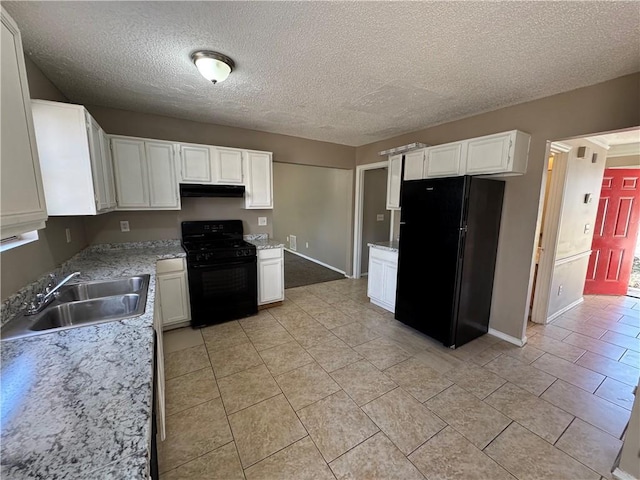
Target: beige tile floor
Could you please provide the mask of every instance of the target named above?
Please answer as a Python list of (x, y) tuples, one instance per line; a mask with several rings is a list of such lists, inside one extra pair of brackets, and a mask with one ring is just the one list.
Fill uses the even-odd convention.
[(529, 324), (527, 346), (519, 348), (487, 335), (452, 351), (393, 319), (393, 315), (367, 302), (366, 281), (346, 279), (287, 290), (284, 305), (261, 311), (257, 316), (197, 330), (186, 328), (165, 333), (167, 440), (158, 444), (161, 479), (398, 479), (590, 479), (611, 478), (610, 469), (619, 450), (633, 400), (633, 389), (640, 375), (640, 304), (627, 297), (586, 297), (585, 302), (546, 326)]

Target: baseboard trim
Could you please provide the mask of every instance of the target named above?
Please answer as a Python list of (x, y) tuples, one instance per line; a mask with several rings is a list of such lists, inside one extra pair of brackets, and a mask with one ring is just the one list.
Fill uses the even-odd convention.
[(285, 247), (284, 250), (313, 262), (327, 268), (342, 274), (346, 277), (349, 278), (344, 271), (332, 266), (322, 262), (318, 260), (302, 254), (296, 251), (290, 250), (291, 249)]
[(190, 321), (183, 321), (185, 322), (180, 322), (164, 325), (163, 326), (163, 332), (185, 327), (192, 325)]
[(638, 480), (632, 475), (622, 470), (618, 467), (616, 467), (612, 473), (613, 478), (617, 480)]
[(563, 308), (548, 317), (546, 321), (547, 324), (559, 316), (578, 305), (584, 301), (584, 297), (581, 296), (578, 300), (575, 301)]
[(488, 334), (500, 339), (517, 346), (521, 347), (525, 345), (527, 341), (526, 335), (522, 340), (515, 337), (511, 336), (499, 331), (492, 328), (488, 328)]
[(369, 297), (371, 303), (380, 307), (392, 313), (395, 313), (395, 308), (393, 308), (389, 305), (382, 302), (376, 300), (370, 297)]

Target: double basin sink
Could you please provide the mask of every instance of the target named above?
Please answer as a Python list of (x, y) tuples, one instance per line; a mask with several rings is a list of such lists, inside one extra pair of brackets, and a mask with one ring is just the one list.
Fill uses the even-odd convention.
[(150, 274), (119, 278), (114, 280), (92, 281), (66, 285), (59, 289), (53, 301), (38, 313), (30, 315), (23, 311), (0, 328), (0, 339), (4, 340), (25, 337), (89, 325), (135, 317), (144, 314), (150, 277)]

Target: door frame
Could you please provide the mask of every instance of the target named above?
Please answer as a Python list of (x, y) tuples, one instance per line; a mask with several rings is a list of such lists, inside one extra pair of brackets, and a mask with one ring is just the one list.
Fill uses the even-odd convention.
[[(362, 238), (363, 209), (364, 191), (364, 171), (390, 167), (388, 161), (367, 164), (356, 166), (355, 183), (355, 193), (354, 224), (353, 263), (352, 270), (354, 279), (361, 279), (361, 260), (362, 250), (361, 246)], [(389, 238), (392, 239), (393, 231), (394, 217), (395, 211), (390, 209), (390, 229)]]
[[(559, 227), (562, 199), (568, 178), (566, 173), (568, 154), (572, 147), (561, 142), (547, 142), (546, 159), (553, 153), (555, 155), (553, 165), (552, 176), (544, 225), (540, 225), (546, 191), (546, 185), (548, 170), (544, 169), (542, 180), (542, 187), (538, 217), (539, 224), (536, 230), (536, 250), (540, 248), (540, 254), (538, 260), (538, 268), (535, 280), (535, 292), (532, 287), (527, 304), (530, 305), (530, 295), (534, 295), (533, 304), (531, 311), (531, 321), (535, 323), (547, 324), (548, 320), (548, 314), (552, 276), (556, 260), (556, 249), (558, 241)], [(538, 248), (538, 241), (540, 227), (543, 227), (543, 238)], [(537, 252), (534, 250), (534, 259)], [(534, 282), (530, 282), (531, 287)]]

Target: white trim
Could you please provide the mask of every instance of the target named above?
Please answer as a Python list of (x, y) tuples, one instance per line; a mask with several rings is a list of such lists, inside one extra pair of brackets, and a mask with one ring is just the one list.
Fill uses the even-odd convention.
[(550, 151), (553, 153), (566, 153), (570, 151), (573, 147), (570, 145), (560, 142), (552, 142), (550, 145)]
[(165, 332), (176, 329), (189, 326), (191, 325), (191, 321), (182, 321), (184, 322), (179, 322), (164, 324), (162, 327), (163, 332)]
[(37, 229), (32, 231), (28, 232), (18, 235), (14, 239), (5, 241), (0, 245), (0, 252), (4, 252), (23, 245), (37, 241), (39, 238)]
[[(561, 218), (562, 203), (568, 177), (566, 173), (567, 169), (569, 154), (565, 152), (557, 155), (554, 163), (545, 219), (542, 240), (540, 247), (537, 276), (535, 280), (536, 284), (531, 312), (531, 320), (535, 323), (544, 324), (548, 323), (548, 314), (551, 291), (551, 284), (556, 261), (556, 256)], [(539, 218), (542, 214), (544, 198), (542, 196), (538, 213)], [(546, 183), (546, 169), (541, 181)]]
[(520, 339), (517, 338), (499, 331), (492, 328), (489, 328), (487, 333), (490, 335), (520, 347), (524, 346), (527, 342), (527, 337)]
[(564, 258), (559, 260), (556, 260), (555, 265), (556, 266), (572, 262), (591, 255), (592, 252), (593, 251), (589, 250), (584, 252), (567, 257)]
[(390, 305), (385, 303), (381, 301), (376, 300), (370, 297), (369, 296), (370, 303), (371, 303), (384, 309), (390, 312), (391, 313), (395, 313), (395, 309), (390, 306)]
[(615, 157), (636, 155), (640, 155), (640, 141), (635, 143), (612, 145), (607, 154), (607, 158)]
[(586, 141), (587, 140), (596, 145), (607, 150), (609, 150), (611, 147), (607, 142), (602, 140), (595, 137), (586, 137)]
[(428, 147), (431, 146), (426, 144), (418, 142), (413, 143), (385, 150), (378, 152), (378, 156), (387, 156), (405, 153), (411, 150)]
[(364, 191), (363, 187), (364, 183), (364, 171), (388, 167), (388, 161), (384, 161), (357, 166), (355, 178), (356, 185), (355, 194), (354, 221), (353, 266), (353, 278), (360, 278), (361, 266), (361, 257), (362, 253), (361, 248), (362, 237), (363, 197)]
[(284, 246), (284, 250), (313, 262), (327, 268), (342, 274), (346, 276), (345, 277), (349, 278), (345, 272), (337, 268), (322, 262), (316, 259), (307, 256), (296, 251), (293, 251), (285, 247)]
[(548, 323), (564, 313), (578, 305), (584, 301), (584, 298), (581, 296), (580, 298), (563, 308), (549, 316), (546, 320), (546, 323)]
[(617, 480), (638, 480), (632, 475), (622, 470), (618, 467), (617, 467), (612, 471), (612, 476)]

